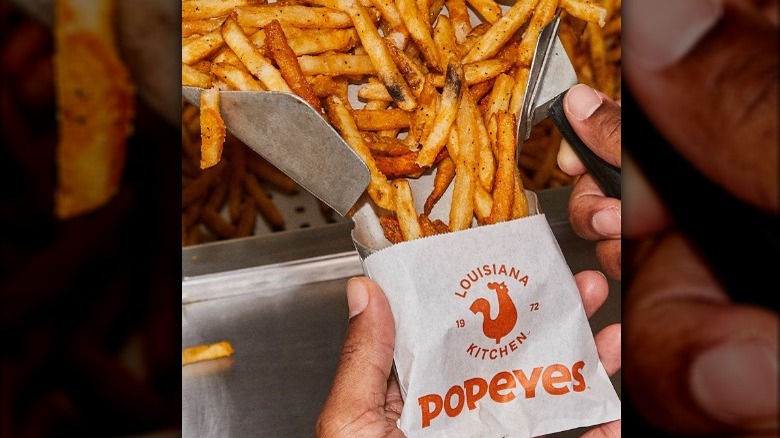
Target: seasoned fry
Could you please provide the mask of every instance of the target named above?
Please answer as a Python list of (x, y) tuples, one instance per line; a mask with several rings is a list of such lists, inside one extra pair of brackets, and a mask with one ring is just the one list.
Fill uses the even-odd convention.
[(341, 0), (342, 8), (348, 13), (364, 47), (378, 75), (399, 108), (410, 111), (416, 107), (416, 101), (411, 90), (403, 77), (395, 65), (384, 41), (373, 24), (369, 19), (366, 9), (353, 0)]
[(410, 185), (407, 179), (397, 179), (393, 181), (395, 210), (401, 232), (404, 240), (408, 241), (422, 237), (423, 233), (418, 220)]
[(607, 13), (606, 9), (598, 5), (582, 0), (560, 0), (560, 5), (570, 14), (585, 21), (595, 23), (602, 27), (605, 27)]
[(496, 112), (497, 126), (497, 151), (498, 161), (495, 185), (493, 192), (493, 201), (491, 213), (487, 219), (486, 223), (496, 223), (506, 221), (511, 218), (515, 184), (514, 178), (515, 174), (516, 120), (512, 114), (503, 110)]
[(182, 64), (182, 86), (191, 86), (203, 88), (211, 88), (212, 80), (210, 75), (202, 72), (191, 66), (186, 64)]
[(488, 22), (493, 24), (501, 18), (502, 14), (501, 8), (495, 1), (491, 0), (465, 0)]
[(456, 42), (461, 45), (465, 40), (472, 28), (465, 0), (446, 0), (445, 5), (449, 14), (449, 19), (452, 23)]
[(220, 31), (217, 30), (198, 37), (182, 46), (182, 62), (185, 64), (192, 64), (205, 58), (214, 53), (223, 46), (224, 41)]
[(443, 71), (439, 64), (438, 55), (432, 38), (430, 22), (427, 17), (427, 13), (423, 14), (417, 4), (414, 0), (396, 0), (396, 4), (401, 15), (402, 19), (412, 38), (417, 43), (417, 47), (421, 52), (429, 67), (437, 71)]
[(262, 91), (266, 88), (250, 74), (245, 70), (228, 63), (212, 63), (210, 69), (212, 74), (218, 77), (232, 89), (246, 91)]
[(285, 225), (285, 221), (278, 209), (270, 199), (266, 192), (261, 186), (253, 173), (246, 173), (244, 177), (244, 186), (250, 196), (252, 196), (259, 211), (271, 229), (283, 229)]
[(393, 199), (393, 191), (392, 187), (385, 176), (379, 171), (370, 150), (360, 134), (349, 110), (345, 104), (337, 96), (330, 96), (325, 101), (325, 108), (331, 122), (344, 138), (345, 140), (367, 165), (371, 174), (371, 180), (367, 189), (374, 202), (380, 207), (391, 211), (395, 210)]
[[(529, 212), (525, 191), (569, 185), (577, 179), (560, 171), (556, 161), (561, 135), (549, 119), (534, 125), (519, 157), (515, 158), (516, 126), (529, 77), (529, 66), (541, 28), (551, 20), (558, 8), (564, 9), (559, 36), (581, 82), (597, 87), (614, 99), (620, 95), (620, 2), (612, 0), (519, 0), (503, 13), (495, 0), (283, 0), (268, 5), (263, 0), (200, 0), (205, 11), (190, 10), (182, 23), (182, 84), (204, 88), (204, 98), (219, 99), (219, 90), (284, 91), (298, 94), (325, 117), (368, 166), (371, 177), (367, 193), (381, 210), (380, 223), (387, 239), (393, 243), (527, 216)], [(212, 125), (220, 126), (207, 113), (185, 104), (182, 115), (182, 244), (189, 245), (205, 240), (252, 236), (259, 214), (272, 230), (284, 229), (284, 221), (264, 187), (286, 194), (301, 190), (295, 182), (233, 137), (210, 139)], [(433, 172), (433, 186), (419, 212), (415, 210), (410, 181)], [(447, 223), (429, 218), (432, 212), (449, 211)], [(445, 193), (452, 196), (450, 205), (435, 207)], [(201, 170), (199, 160), (214, 167)], [(324, 216), (334, 213), (325, 205)], [(224, 160), (218, 144), (226, 149)]]
[(424, 141), (417, 160), (417, 164), (422, 167), (430, 167), (434, 159), (444, 146), (449, 136), (449, 132), (457, 116), (457, 110), (460, 105), (460, 101), (462, 93), (462, 82), (463, 74), (461, 66), (455, 62), (448, 66), (447, 71), (445, 84), (440, 103), (434, 120), (430, 132)]
[(53, 61), (59, 136), (56, 151), (57, 184), (54, 199), (55, 215), (61, 219), (68, 219), (94, 210), (104, 205), (119, 191), (126, 152), (126, 139), (131, 133), (135, 110), (131, 78), (116, 46), (113, 23), (115, 2), (110, 0), (92, 1), (88, 8), (78, 2), (62, 0), (54, 3), (55, 26), (54, 35), (55, 51)]
[(559, 0), (539, 0), (529, 24), (524, 33), (520, 44), (518, 60), (519, 64), (526, 66), (530, 66), (541, 29), (546, 24), (551, 21), (554, 16)]
[(192, 20), (186, 20), (182, 21), (182, 38), (186, 38), (195, 35), (202, 35), (219, 30), (226, 17), (219, 17), (217, 18), (211, 18)]
[(339, 29), (349, 28), (353, 26), (350, 16), (341, 11), (330, 8), (293, 5), (267, 4), (269, 5), (260, 5), (244, 6), (235, 8), (236, 19), (239, 25), (244, 28), (262, 28), (272, 21), (277, 20), (286, 25), (304, 28)]
[(321, 55), (306, 55), (298, 57), (299, 64), (304, 74), (309, 75), (343, 76), (358, 75), (369, 75), (375, 73), (375, 69), (369, 56), (365, 55), (339, 54), (325, 54)]
[(451, 157), (447, 156), (438, 164), (434, 180), (434, 186), (432, 191), (426, 200), (423, 211), (425, 215), (429, 215), (435, 205), (445, 192), (454, 178), (455, 176), (455, 163)]
[(264, 29), (266, 37), (266, 45), (278, 67), (283, 77), (293, 92), (305, 100), (320, 113), (322, 112), (322, 107), (319, 99), (311, 86), (306, 80), (295, 54), (287, 42), (287, 39), (278, 20), (272, 20)]
[(254, 76), (261, 81), (268, 90), (275, 91), (292, 92), (279, 71), (260, 53), (241, 28), (232, 18), (228, 18), (223, 26), (222, 33), (225, 42), (235, 53), (241, 61)]
[(476, 137), (476, 130), (474, 114), (477, 110), (470, 93), (463, 93), (460, 104), (457, 122), (459, 142), (459, 147), (456, 160), (456, 172), (453, 190), (453, 199), (449, 216), (450, 220), (449, 226), (451, 231), (456, 231), (470, 228), (474, 210), (474, 194), (477, 183), (478, 185), (477, 167), (479, 148)]
[(211, 360), (231, 356), (234, 352), (232, 345), (227, 341), (221, 341), (216, 343), (205, 345), (200, 345), (192, 347), (182, 348), (182, 366), (202, 361)]
[(203, 169), (214, 166), (220, 161), (226, 134), (226, 128), (219, 110), (219, 90), (215, 88), (204, 89), (201, 93), (200, 100), (201, 152), (201, 158), (200, 167)]
[(385, 236), (392, 244), (403, 242), (404, 238), (402, 233), (398, 219), (396, 217), (388, 215), (384, 215), (379, 217), (380, 224), (383, 230)]

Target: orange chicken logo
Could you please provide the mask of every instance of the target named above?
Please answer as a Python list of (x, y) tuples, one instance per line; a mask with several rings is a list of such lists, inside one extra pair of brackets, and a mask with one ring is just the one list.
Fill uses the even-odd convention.
[(487, 338), (494, 339), (498, 345), (502, 337), (506, 336), (514, 327), (517, 321), (517, 310), (509, 294), (509, 290), (504, 282), (499, 283), (491, 282), (486, 286), (496, 292), (498, 301), (498, 314), (493, 320), (490, 315), (490, 302), (484, 298), (480, 298), (474, 301), (469, 309), (475, 314), (482, 313), (483, 317), (483, 332)]

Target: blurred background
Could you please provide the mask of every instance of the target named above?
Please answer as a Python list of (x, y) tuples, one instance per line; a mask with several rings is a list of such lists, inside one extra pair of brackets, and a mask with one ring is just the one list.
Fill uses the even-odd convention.
[(0, 437), (79, 436), (131, 436), (141, 434), (179, 435), (180, 425), (180, 366), (178, 362), (180, 290), (180, 245), (175, 237), (179, 231), (177, 213), (180, 184), (178, 174), (179, 130), (163, 120), (140, 99), (136, 99), (135, 129), (127, 144), (127, 157), (120, 192), (105, 206), (88, 214), (64, 221), (56, 219), (53, 212), (57, 134), (52, 63), (53, 42), (50, 29), (24, 14), (6, 0), (0, 1), (0, 162), (4, 163), (0, 176), (0, 307)]

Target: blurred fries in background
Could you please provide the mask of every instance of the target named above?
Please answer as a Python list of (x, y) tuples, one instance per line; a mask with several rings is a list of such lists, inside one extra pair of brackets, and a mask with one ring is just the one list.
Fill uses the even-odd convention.
[[(524, 142), (518, 163), (514, 157), (516, 123), (539, 30), (553, 18), (557, 9), (562, 9), (561, 39), (581, 81), (615, 98), (620, 98), (620, 14), (620, 0), (519, 0), (505, 11), (491, 0), (427, 2), (367, 0), (302, 0), (287, 2), (197, 0), (182, 2), (182, 84), (213, 90), (265, 90), (290, 91), (302, 97), (329, 121), (368, 165), (372, 177), (367, 192), (389, 219), (382, 219), (390, 241), (408, 240), (432, 233), (470, 228), (474, 219), (479, 225), (508, 220), (529, 214), (524, 192), (571, 185), (575, 180), (557, 168), (557, 154), (562, 136), (548, 119), (533, 128), (530, 139)], [(218, 168), (220, 146), (207, 131), (218, 128), (219, 120), (201, 119), (200, 151), (202, 174), (196, 177), (193, 165), (183, 171), (193, 189), (206, 185), (215, 193), (214, 183), (231, 164)], [(426, 200), (424, 211), (416, 212), (407, 181), (435, 171), (435, 186)], [(426, 217), (449, 184), (455, 184), (448, 225), (434, 224)], [(193, 228), (195, 211), (210, 203), (204, 191), (183, 198), (182, 222)], [(233, 206), (228, 224), (217, 225), (216, 216), (205, 222), (215, 235), (231, 235), (242, 214)], [(258, 195), (253, 173), (244, 184), (260, 212), (265, 199)], [(194, 131), (190, 129), (186, 155), (193, 161), (198, 154)], [(347, 87), (355, 88), (359, 102), (348, 100)], [(198, 242), (183, 231), (183, 243)], [(255, 152), (247, 151), (244, 159), (257, 160)], [(470, 10), (477, 20), (466, 21)], [(219, 191), (211, 204), (218, 206)], [(194, 113), (198, 109), (185, 108), (185, 113)]]

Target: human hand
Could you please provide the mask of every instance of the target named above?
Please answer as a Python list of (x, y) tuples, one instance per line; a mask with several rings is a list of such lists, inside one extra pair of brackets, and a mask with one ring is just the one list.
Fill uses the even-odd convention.
[[(624, 230), (628, 283), (624, 311), (625, 332), (630, 344), (642, 347), (626, 350), (627, 365), (623, 373), (627, 395), (640, 414), (653, 426), (676, 435), (730, 434), (776, 436), (778, 419), (777, 378), (778, 316), (775, 310), (733, 303), (684, 234), (677, 229), (652, 187), (642, 180), (627, 155), (623, 171), (625, 211)], [(709, 179), (743, 201), (776, 215), (778, 211), (777, 156), (777, 2), (737, 0), (637, 1), (623, 11), (626, 21), (624, 65), (626, 84), (648, 118), (682, 156)]]
[[(569, 217), (573, 229), (580, 237), (597, 242), (595, 246), (597, 258), (605, 272), (611, 277), (617, 279), (621, 279), (621, 201), (606, 196), (568, 143), (563, 139), (557, 158), (559, 167), (569, 175), (581, 175), (571, 193), (569, 203)], [(579, 83), (571, 88), (564, 97), (564, 111), (572, 127), (585, 144), (608, 163), (621, 168), (621, 112), (619, 104), (601, 92)]]
[[(405, 435), (396, 427), (403, 405), (398, 384), (391, 372), (395, 334), (393, 316), (387, 299), (378, 285), (367, 277), (356, 277), (347, 282), (347, 295), (350, 319), (344, 344), (331, 391), (315, 426), (318, 438), (355, 437), (401, 437)], [(605, 277), (597, 271), (583, 271), (574, 276), (588, 317), (597, 311), (607, 298), (609, 286)], [(605, 370), (612, 377), (621, 367), (621, 336), (619, 323), (606, 327), (595, 336), (596, 347)], [(584, 436), (620, 436), (620, 420), (597, 426), (587, 432)]]

